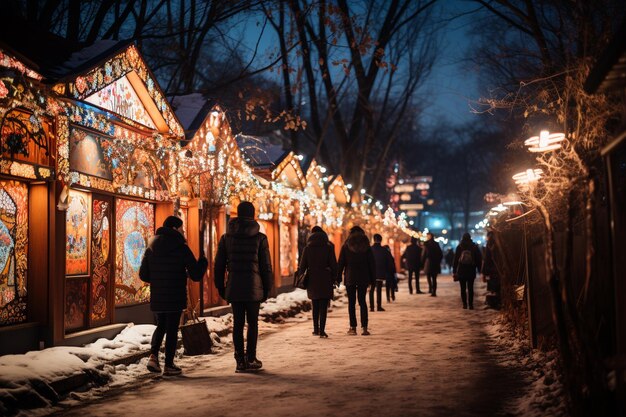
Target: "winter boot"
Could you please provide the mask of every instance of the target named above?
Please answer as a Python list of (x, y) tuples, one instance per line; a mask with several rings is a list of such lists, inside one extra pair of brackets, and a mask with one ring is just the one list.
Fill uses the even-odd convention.
[(360, 333), (364, 336), (366, 336), (370, 335), (370, 333), (367, 328), (368, 327), (363, 327), (362, 329), (362, 333)]
[(261, 369), (263, 365), (261, 361), (257, 359), (255, 355), (251, 356), (249, 355), (247, 358), (247, 370), (252, 371), (256, 371)]
[(320, 338), (328, 338), (328, 334), (323, 330), (321, 330), (319, 334)]
[(349, 335), (357, 335), (356, 328), (357, 327), (350, 327), (347, 333)]
[(161, 373), (161, 368), (159, 364), (158, 357), (153, 354), (151, 354), (148, 360), (147, 364), (147, 368), (150, 372), (157, 373)]
[(180, 375), (182, 372), (181, 368), (172, 363), (173, 364), (165, 364), (163, 374), (165, 376), (171, 376)]
[(236, 365), (236, 371), (234, 371), (238, 373), (241, 372), (245, 372), (247, 369), (247, 364), (246, 362), (245, 355), (240, 353), (235, 353)]

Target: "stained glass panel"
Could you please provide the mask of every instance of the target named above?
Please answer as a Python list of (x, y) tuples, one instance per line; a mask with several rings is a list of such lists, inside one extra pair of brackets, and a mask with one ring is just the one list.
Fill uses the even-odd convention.
[(105, 320), (109, 317), (109, 312), (108, 299), (111, 265), (110, 257), (111, 233), (111, 202), (94, 199), (92, 207), (92, 235), (91, 258), (92, 267), (91, 286), (91, 322), (99, 322)]
[(89, 220), (89, 195), (85, 193), (74, 190), (70, 190), (69, 197), (69, 206), (66, 212), (66, 275), (84, 275), (88, 274)]
[(126, 76), (124, 76), (84, 99), (86, 101), (105, 109), (109, 110), (126, 118), (137, 122), (149, 127), (155, 128), (154, 122), (148, 114), (143, 104)]
[(145, 285), (139, 278), (138, 273), (141, 261), (149, 240), (154, 233), (154, 204), (144, 203), (119, 199), (116, 202), (116, 226), (115, 299), (116, 306), (135, 304), (149, 301), (149, 286)]
[(64, 316), (65, 326), (65, 331), (80, 329), (86, 326), (87, 296), (88, 278), (68, 278), (65, 282), (65, 312)]
[(69, 157), (70, 169), (86, 174), (109, 180), (114, 179), (111, 171), (113, 164), (111, 160), (112, 142), (110, 138), (92, 133), (81, 129), (71, 128), (69, 141), (70, 143), (70, 155)]
[(27, 246), (28, 232), (28, 190), (25, 184), (15, 181), (0, 181), (0, 326), (19, 323), (26, 321), (26, 300), (28, 252)]

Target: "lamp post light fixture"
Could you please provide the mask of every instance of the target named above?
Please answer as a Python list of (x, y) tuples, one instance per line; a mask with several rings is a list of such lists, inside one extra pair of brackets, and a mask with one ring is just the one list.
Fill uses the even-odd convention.
[(524, 142), (530, 152), (545, 152), (555, 150), (561, 148), (561, 144), (565, 139), (565, 133), (551, 133), (546, 130), (542, 130), (539, 136), (535, 136), (531, 137)]
[(528, 187), (532, 183), (536, 182), (542, 176), (543, 172), (541, 169), (527, 169), (527, 170), (516, 174), (511, 177), (516, 183), (520, 187)]

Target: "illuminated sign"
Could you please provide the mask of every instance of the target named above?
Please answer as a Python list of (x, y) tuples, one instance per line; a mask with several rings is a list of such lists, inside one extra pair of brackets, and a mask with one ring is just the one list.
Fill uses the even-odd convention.
[(422, 204), (400, 204), (399, 206), (400, 210), (422, 210), (424, 209), (424, 205)]
[(406, 184), (402, 185), (397, 185), (394, 187), (394, 191), (398, 193), (409, 193), (414, 191), (415, 190), (415, 186), (411, 184)]

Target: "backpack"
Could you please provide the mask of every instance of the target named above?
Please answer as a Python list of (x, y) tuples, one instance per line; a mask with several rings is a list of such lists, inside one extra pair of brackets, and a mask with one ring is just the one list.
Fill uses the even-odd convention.
[(473, 265), (474, 263), (472, 254), (470, 250), (466, 249), (461, 252), (459, 259), (459, 264), (466, 265)]

